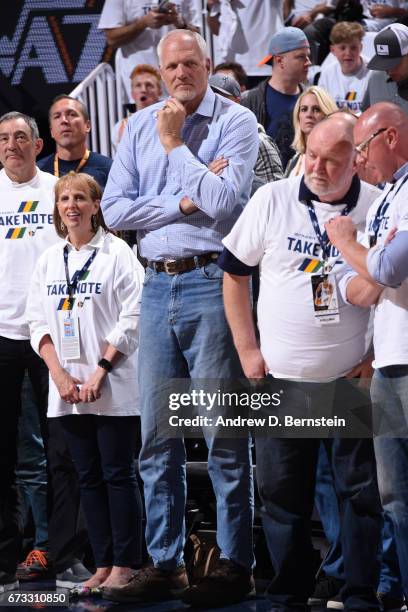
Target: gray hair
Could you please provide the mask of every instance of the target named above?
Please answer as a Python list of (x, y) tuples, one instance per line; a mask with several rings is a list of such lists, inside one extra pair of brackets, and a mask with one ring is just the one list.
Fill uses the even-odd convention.
[(204, 58), (208, 58), (208, 52), (207, 45), (205, 40), (199, 33), (184, 29), (176, 29), (172, 30), (163, 36), (159, 42), (157, 48), (157, 52), (159, 60), (159, 64), (161, 65), (162, 57), (162, 52), (163, 46), (167, 39), (176, 34), (182, 34), (189, 37), (196, 42)]
[(23, 113), (15, 111), (12, 111), (4, 114), (0, 117), (0, 125), (5, 122), (17, 119), (23, 119), (30, 129), (33, 141), (40, 138), (39, 130), (35, 119)]

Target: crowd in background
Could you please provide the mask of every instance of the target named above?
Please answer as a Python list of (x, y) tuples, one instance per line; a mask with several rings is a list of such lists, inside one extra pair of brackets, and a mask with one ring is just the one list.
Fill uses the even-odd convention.
[[(117, 52), (116, 69), (136, 110), (113, 129), (114, 161), (87, 148), (91, 125), (86, 105), (68, 95), (59, 96), (50, 104), (49, 125), (56, 152), (42, 158), (42, 140), (34, 119), (12, 111), (0, 118), (0, 245), (3, 294), (0, 321), (0, 367), (6, 392), (0, 467), (4, 496), (0, 512), (0, 593), (18, 588), (18, 582), (55, 576), (57, 586), (69, 588), (73, 596), (96, 595), (127, 603), (179, 598), (193, 606), (235, 603), (254, 593), (252, 449), (250, 438), (225, 439), (210, 427), (203, 432), (208, 448), (208, 468), (216, 498), (219, 554), (215, 567), (195, 585), (190, 583), (184, 567), (185, 451), (183, 440), (159, 435), (163, 409), (158, 380), (192, 378), (265, 378), (283, 387), (293, 406), (318, 406), (327, 384), (349, 377), (371, 377), (374, 359), (373, 399), (393, 422), (393, 435), (385, 441), (256, 439), (257, 475), (265, 535), (275, 573), (267, 594), (276, 610), (304, 609), (308, 602), (345, 610), (404, 610), (408, 591), (408, 516), (406, 403), (408, 355), (404, 332), (407, 308), (406, 187), (408, 156), (408, 9), (403, 1), (208, 0), (208, 25), (213, 37), (215, 65), (211, 67), (201, 31), (201, 2), (184, 0), (174, 2), (106, 0), (99, 25)], [(310, 538), (310, 516), (315, 502), (330, 546), (316, 585)], [(143, 565), (142, 517), (145, 511), (148, 565)], [(22, 525), (32, 534), (32, 542), (22, 557)], [(368, 340), (370, 307), (374, 317), (374, 357)], [(258, 331), (253, 326), (254, 303), (257, 307)]]

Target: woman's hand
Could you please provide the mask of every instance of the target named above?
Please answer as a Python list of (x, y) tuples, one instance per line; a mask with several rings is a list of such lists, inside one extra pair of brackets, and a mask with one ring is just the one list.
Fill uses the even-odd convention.
[(89, 403), (93, 402), (101, 397), (101, 392), (100, 390), (104, 380), (107, 375), (108, 374), (106, 370), (98, 366), (94, 372), (84, 384), (83, 384), (79, 394), (80, 400), (85, 403)]
[(51, 376), (56, 386), (61, 398), (66, 402), (71, 404), (80, 402), (80, 395), (78, 386), (82, 382), (73, 377), (65, 370), (62, 368), (55, 373), (51, 373)]

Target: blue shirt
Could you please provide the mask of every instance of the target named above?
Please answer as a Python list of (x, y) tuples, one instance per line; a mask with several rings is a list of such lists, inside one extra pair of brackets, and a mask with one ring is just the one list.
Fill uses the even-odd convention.
[(279, 150), (283, 168), (285, 168), (289, 160), (293, 155), (294, 151), (291, 146), (294, 137), (293, 116), (293, 112), (295, 105), (300, 93), (292, 95), (281, 93), (268, 84), (266, 88), (266, 101), (267, 122), (265, 128), (268, 135), (273, 139)]
[[(98, 182), (102, 189), (105, 187), (110, 169), (113, 161), (108, 157), (91, 151), (89, 157), (86, 163), (82, 168), (81, 171), (90, 175)], [(58, 161), (59, 175), (63, 176), (67, 174), (71, 171), (75, 171), (81, 159), (68, 161), (59, 159)], [(51, 174), (54, 174), (54, 162), (55, 154), (51, 154), (37, 162), (37, 166), (42, 170)]]
[[(151, 260), (188, 257), (205, 252), (220, 252), (222, 248), (221, 240), (229, 232), (249, 198), (252, 181), (252, 170), (257, 158), (259, 143), (256, 118), (253, 113), (208, 89), (195, 113), (186, 118), (182, 131), (182, 139), (185, 144), (175, 148), (167, 155), (159, 139), (156, 127), (158, 110), (164, 105), (162, 101), (134, 114), (130, 119), (121, 141), (111, 170), (102, 201), (102, 208), (107, 225), (114, 229), (137, 229), (141, 255)], [(208, 163), (222, 155), (230, 162), (228, 166), (219, 177), (207, 169)], [(200, 210), (186, 217), (179, 209), (179, 201), (187, 195)]]

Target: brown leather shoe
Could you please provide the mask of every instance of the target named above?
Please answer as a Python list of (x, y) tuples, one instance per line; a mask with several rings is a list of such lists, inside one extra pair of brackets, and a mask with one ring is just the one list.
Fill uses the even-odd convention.
[(203, 578), (195, 585), (185, 592), (182, 598), (182, 601), (194, 607), (215, 607), (238, 603), (246, 597), (250, 595), (255, 595), (255, 586), (252, 574), (243, 567), (228, 559), (220, 559), (213, 571)]
[(183, 594), (189, 587), (188, 577), (184, 566), (166, 571), (149, 564), (140, 569), (130, 581), (126, 585), (118, 587), (101, 587), (102, 598), (119, 602), (136, 602), (159, 601), (181, 598)]

